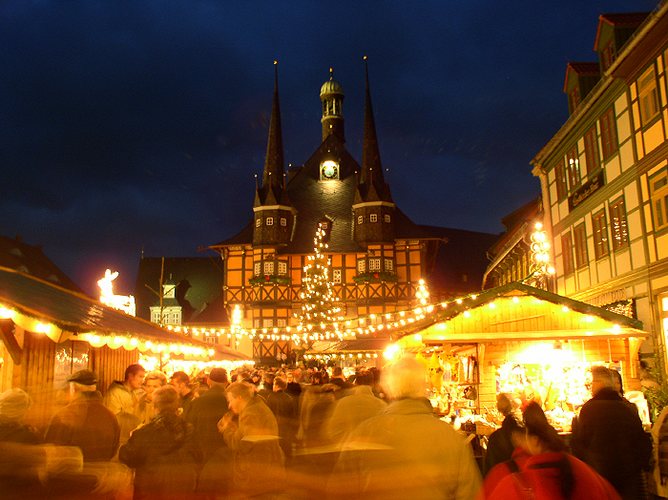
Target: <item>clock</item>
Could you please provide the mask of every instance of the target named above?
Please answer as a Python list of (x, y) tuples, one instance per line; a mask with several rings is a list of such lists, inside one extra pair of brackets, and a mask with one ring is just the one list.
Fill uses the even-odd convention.
[(320, 180), (335, 180), (339, 179), (339, 167), (338, 163), (332, 160), (327, 160), (322, 163), (320, 167)]

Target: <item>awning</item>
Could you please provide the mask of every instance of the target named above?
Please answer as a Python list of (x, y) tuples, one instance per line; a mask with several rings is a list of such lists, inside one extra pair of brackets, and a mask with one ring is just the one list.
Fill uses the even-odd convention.
[(516, 282), (468, 296), (448, 304), (426, 322), (416, 324), (411, 332), (401, 337), (399, 343), (407, 348), (418, 345), (477, 342), (490, 342), (526, 340), (643, 338), (649, 335), (642, 327), (642, 323), (636, 319), (621, 315), (611, 311)]
[(93, 299), (9, 268), (0, 267), (0, 319), (10, 320), (25, 330), (44, 335), (57, 343), (69, 340), (83, 340), (95, 347), (106, 345), (113, 349), (122, 347), (129, 350), (136, 349), (158, 353), (166, 352), (187, 358), (241, 360), (248, 359), (245, 355), (225, 347), (210, 344), (166, 330), (155, 324), (108, 307)]

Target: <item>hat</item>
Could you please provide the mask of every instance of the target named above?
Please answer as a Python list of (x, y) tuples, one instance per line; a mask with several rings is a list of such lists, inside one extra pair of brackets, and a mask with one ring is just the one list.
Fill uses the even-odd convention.
[(227, 371), (223, 368), (212, 368), (208, 376), (209, 380), (213, 382), (220, 383), (224, 383), (228, 382)]
[(70, 375), (67, 379), (68, 382), (74, 382), (83, 385), (89, 386), (96, 385), (97, 381), (97, 377), (95, 373), (90, 370), (85, 369), (76, 372)]
[(20, 420), (30, 406), (31, 400), (28, 394), (20, 388), (12, 388), (0, 394), (0, 420), (5, 419), (5, 420), (16, 421)]

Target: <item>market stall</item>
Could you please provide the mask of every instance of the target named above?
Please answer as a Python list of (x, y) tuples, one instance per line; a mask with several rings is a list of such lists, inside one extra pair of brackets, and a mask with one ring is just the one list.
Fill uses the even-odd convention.
[(247, 357), (231, 349), (213, 345), (163, 329), (157, 325), (120, 312), (84, 295), (62, 288), (51, 283), (11, 269), (0, 267), (0, 392), (12, 387), (20, 387), (28, 391), (38, 405), (44, 405), (46, 414), (56, 391), (62, 387), (68, 375), (82, 368), (92, 369), (98, 376), (98, 387), (103, 390), (114, 380), (122, 379), (126, 367), (141, 360), (148, 370), (158, 368), (168, 371), (190, 367), (189, 371), (210, 366), (222, 366), (248, 362)]
[(474, 420), (493, 423), (497, 418), (495, 407), (496, 395), (501, 392), (511, 393), (521, 406), (534, 399), (541, 404), (555, 427), (567, 433), (573, 416), (590, 396), (587, 388), (589, 368), (595, 364), (601, 364), (620, 371), (626, 390), (639, 390), (637, 359), (640, 343), (647, 335), (639, 321), (596, 307), (519, 283), (512, 283), (467, 297), (441, 307), (429, 323), (402, 337), (396, 342), (400, 349), (417, 352), (429, 368), (431, 375), (432, 401), (445, 415), (464, 420), (470, 417)]

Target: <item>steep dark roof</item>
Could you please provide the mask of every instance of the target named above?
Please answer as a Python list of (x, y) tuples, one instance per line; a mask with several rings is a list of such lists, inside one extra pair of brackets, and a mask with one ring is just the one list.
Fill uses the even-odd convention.
[[(223, 279), (223, 266), (218, 255), (207, 257), (172, 257), (164, 259), (164, 266), (163, 281), (170, 279), (176, 284), (176, 299), (182, 308), (183, 322), (200, 321), (195, 319), (202, 312), (221, 294)], [(135, 298), (137, 310), (137, 316), (146, 319), (150, 319), (150, 307), (159, 305), (159, 298), (151, 289), (158, 291), (160, 286), (161, 265), (162, 257), (145, 257), (140, 260), (135, 289)]]
[(487, 250), (497, 239), (499, 235), (451, 228), (445, 228), (430, 226), (420, 226), (447, 241), (438, 248), (432, 271), (428, 275), (430, 284), (433, 289), (431, 293), (437, 293), (443, 296), (454, 296), (480, 290), (483, 276), (488, 264)]
[(14, 239), (0, 235), (0, 265), (12, 269), (31, 275), (67, 289), (80, 293), (83, 293), (82, 289), (76, 284), (47, 257), (43, 252), (41, 247), (30, 245), (24, 242), (19, 238)]
[[(302, 167), (292, 170), (287, 189), (288, 195), (292, 205), (297, 211), (297, 222), (292, 242), (285, 247), (279, 249), (279, 253), (304, 254), (312, 253), (313, 247), (313, 237), (318, 224), (325, 216), (329, 217), (333, 222), (328, 248), (333, 252), (358, 252), (363, 250), (353, 239), (352, 207), (359, 176), (360, 167), (354, 158), (349, 154), (344, 145), (335, 135), (329, 135)], [(417, 225), (397, 207), (395, 213), (395, 238), (440, 238), (440, 228)], [(340, 181), (323, 183), (319, 181), (319, 172), (320, 164), (327, 159), (334, 159), (340, 163)], [(230, 245), (251, 244), (253, 236), (253, 224), (252, 220), (235, 236), (210, 246), (213, 248)]]

